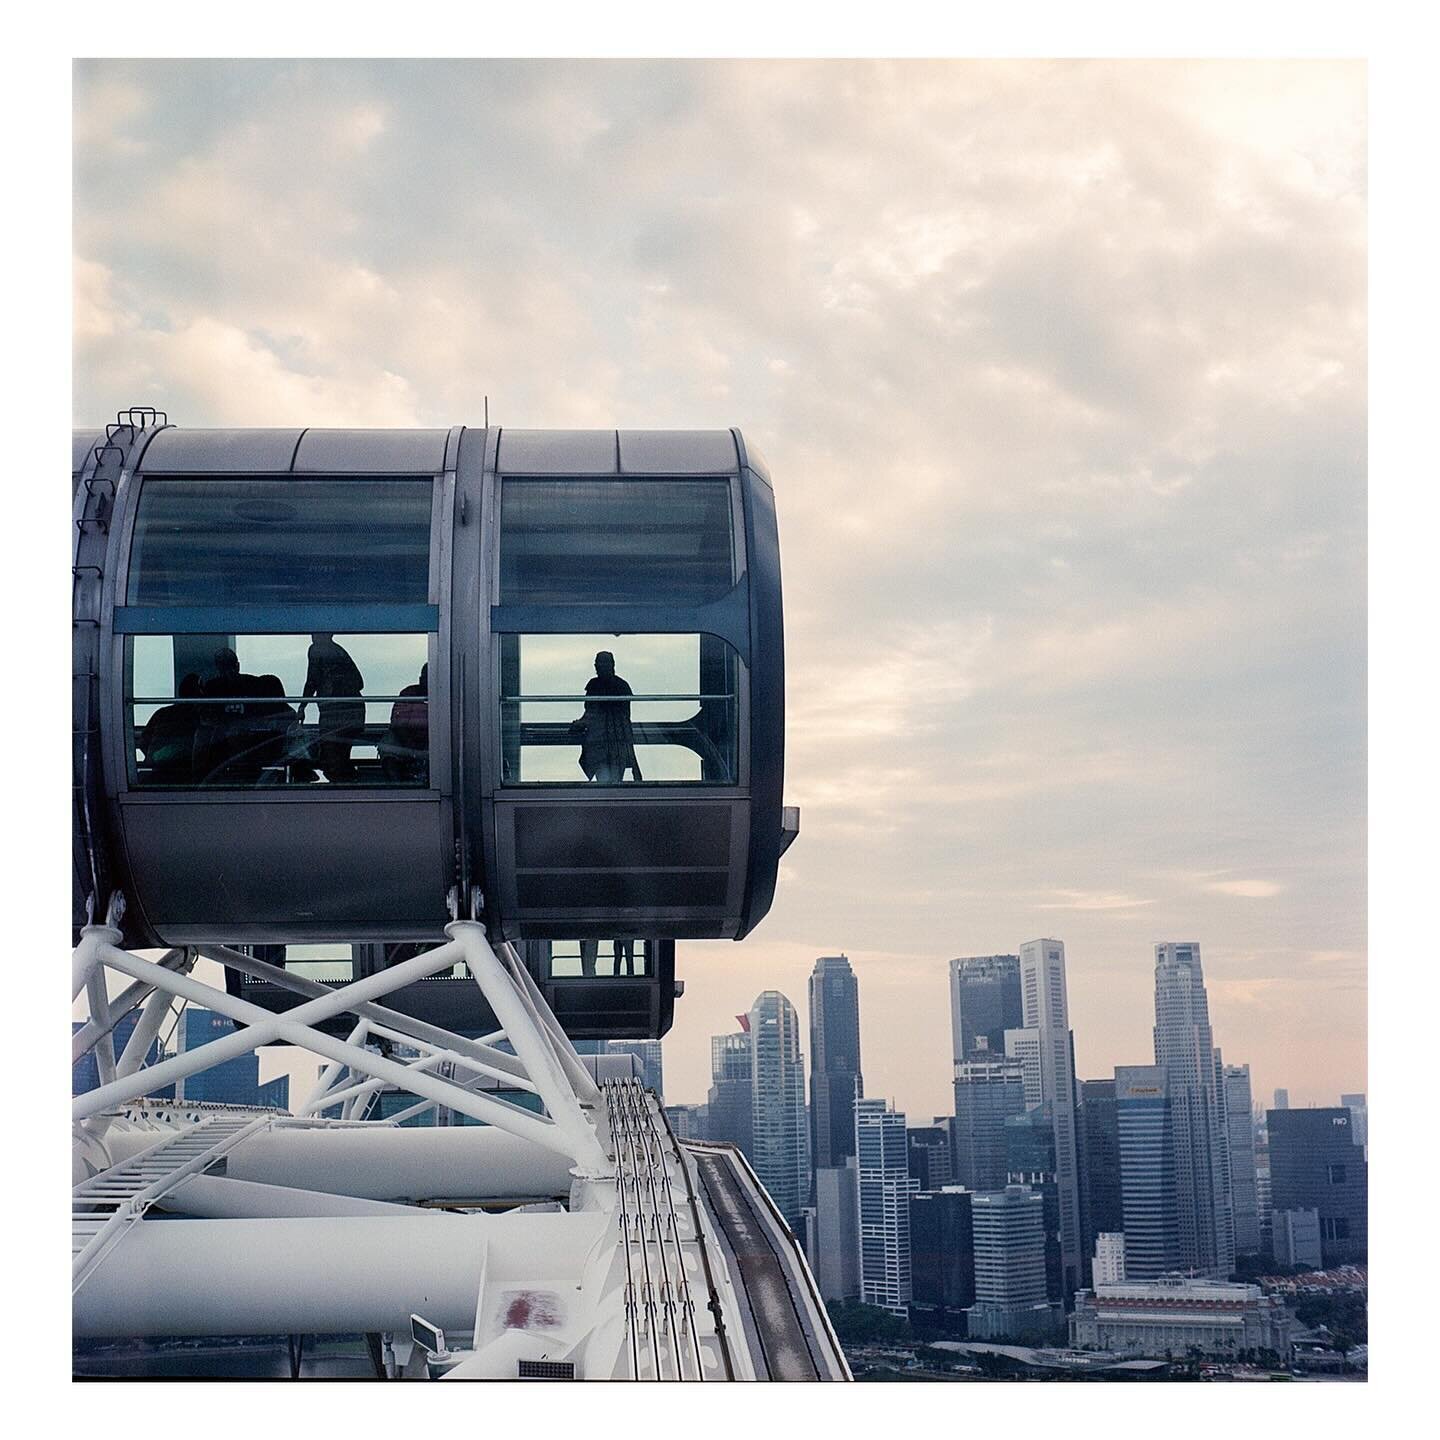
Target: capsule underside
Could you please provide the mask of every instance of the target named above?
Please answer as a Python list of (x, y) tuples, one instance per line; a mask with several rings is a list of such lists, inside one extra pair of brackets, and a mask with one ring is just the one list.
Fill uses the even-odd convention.
[(75, 436), (76, 924), (90, 896), (124, 893), (128, 944), (428, 941), (478, 891), (490, 933), (506, 939), (638, 936), (739, 939), (769, 908), (782, 844), (783, 663), (778, 546), (771, 484), (738, 432), (442, 430), (197, 430), (143, 422)]

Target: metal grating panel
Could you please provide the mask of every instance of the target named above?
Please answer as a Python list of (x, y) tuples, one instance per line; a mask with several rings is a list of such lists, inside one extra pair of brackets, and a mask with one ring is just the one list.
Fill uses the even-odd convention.
[(518, 1363), (517, 1375), (519, 1379), (575, 1380), (575, 1367), (573, 1362), (563, 1361), (547, 1361), (520, 1359)]

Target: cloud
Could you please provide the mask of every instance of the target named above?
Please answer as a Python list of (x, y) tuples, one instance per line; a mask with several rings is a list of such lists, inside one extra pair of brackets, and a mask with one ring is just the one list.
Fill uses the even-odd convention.
[(1060, 899), (1037, 904), (1035, 908), (1043, 910), (1077, 910), (1088, 911), (1131, 910), (1156, 903), (1153, 899), (1140, 898), (1122, 894), (1089, 893), (1078, 891), (1059, 891)]
[[(1151, 932), (1199, 935), (1209, 958), (1274, 952), (1275, 974), (1306, 977), (1284, 993), (1290, 1022), (1330, 1015), (1327, 985), (1354, 986), (1354, 961), (1364, 944), (1366, 210), (1364, 65), (1338, 62), (84, 62), (76, 67), (76, 422), (95, 424), (129, 402), (159, 403), (181, 424), (476, 424), (486, 395), (497, 423), (542, 426), (740, 426), (765, 450), (776, 479), (786, 591), (788, 798), (806, 812), (771, 919), (678, 1008), (674, 1049), (703, 1067), (704, 1037), (763, 987), (765, 963), (804, 988), (798, 957), (836, 947), (924, 959), (1012, 947), (1061, 907), (1081, 1054), (1100, 1067), (1145, 1055)], [(893, 1067), (922, 1112), (944, 1108), (944, 1055)], [(1364, 1037), (1335, 1023), (1329, 1051), (1358, 1073)], [(1295, 1076), (1324, 1068), (1295, 1051)]]
[(1245, 898), (1268, 899), (1280, 894), (1284, 888), (1273, 882), (1254, 879), (1213, 882), (1205, 886), (1206, 890), (1221, 894)]

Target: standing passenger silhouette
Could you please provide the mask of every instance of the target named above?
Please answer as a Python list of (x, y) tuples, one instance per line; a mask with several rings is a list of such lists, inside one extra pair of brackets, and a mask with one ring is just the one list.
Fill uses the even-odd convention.
[[(629, 701), (597, 699), (585, 701), (582, 744), (579, 763), (587, 778), (603, 784), (620, 784), (628, 767), (632, 771), (634, 780), (638, 782), (643, 778), (636, 759)], [(615, 662), (612, 652), (602, 651), (596, 654), (594, 662), (596, 675), (586, 683), (585, 694), (594, 697), (627, 696), (633, 694), (630, 685), (615, 673)]]
[[(361, 738), (365, 721), (365, 706), (361, 696), (364, 680), (352, 657), (334, 639), (331, 632), (314, 633), (307, 655), (308, 665), (302, 696), (317, 698), (318, 732), (311, 759), (324, 771), (330, 783), (353, 781), (357, 773), (350, 755), (351, 746)], [(306, 706), (303, 702), (299, 708), (302, 722)]]

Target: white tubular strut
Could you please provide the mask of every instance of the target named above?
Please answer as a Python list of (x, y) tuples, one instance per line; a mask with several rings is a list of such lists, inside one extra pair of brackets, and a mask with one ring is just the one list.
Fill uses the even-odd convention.
[[(98, 1052), (103, 1084), (72, 1102), (72, 1119), (88, 1128), (106, 1127), (114, 1110), (166, 1085), (271, 1043), (291, 1043), (329, 1061), (296, 1113), (315, 1114), (339, 1104), (353, 1117), (367, 1097), (388, 1085), (419, 1097), (418, 1108), (442, 1105), (569, 1158), (581, 1179), (603, 1179), (614, 1175), (598, 1089), (511, 946), (498, 956), (478, 922), (457, 921), (447, 927), (448, 941), (428, 952), (338, 988), (321, 986), (223, 947), (202, 946), (200, 952), (310, 997), (304, 1004), (278, 1014), (189, 976), (186, 965), (156, 964), (118, 948), (119, 931), (109, 926), (87, 926), (76, 954), (75, 976), (89, 992), (97, 1052), (110, 1046), (105, 974), (107, 966), (134, 979), (125, 996), (150, 992), (144, 1014), (118, 1065), (111, 1054)], [(375, 999), (451, 966), (463, 959), (502, 1028), (482, 1041), (473, 1041), (375, 1004)], [(176, 996), (226, 1016), (242, 1026), (232, 1034), (140, 1069)], [(543, 1116), (479, 1088), (484, 1083), (536, 1093), (546, 1109)], [(404, 1063), (364, 1047), (379, 1036), (414, 1048), (420, 1055)], [(317, 1027), (347, 1013), (357, 1018), (345, 1041)], [(504, 1051), (490, 1042), (503, 1037), (512, 1049)]]
[(614, 1175), (614, 1162), (600, 1142), (594, 1123), (586, 1116), (577, 1097), (577, 1089), (558, 1053), (550, 1031), (540, 1022), (528, 991), (493, 951), (481, 923), (461, 920), (446, 925), (446, 933), (461, 947), (467, 965), (556, 1125), (568, 1138), (581, 1176), (588, 1179)]
[[(503, 1031), (472, 1041), (436, 1026), (372, 1002), (363, 1002), (349, 1007), (356, 1015), (370, 1022), (370, 1033), (387, 1034), (417, 1048), (449, 1048), (470, 1059), (511, 1075), (523, 1076), (523, 1067), (516, 1056), (494, 1048), (493, 1041), (503, 1038)], [(322, 998), (335, 992), (330, 988), (222, 946), (204, 945), (198, 948), (202, 955), (241, 972), (310, 998)]]
[(363, 1075), (369, 1075), (559, 1153), (587, 1172), (604, 1161), (604, 1153), (570, 1092), (568, 1111), (558, 1087), (545, 1082), (553, 1093), (542, 1097), (563, 1119), (547, 1118), (495, 1096), (476, 1092), (335, 1038), (314, 1026), (373, 998), (450, 966), (466, 956), (466, 946), (454, 941), (279, 1015), (186, 976), (178, 975), (113, 946), (105, 936), (94, 946), (95, 964), (104, 964), (240, 1022), (245, 1029), (74, 1098), (71, 1117), (77, 1122), (124, 1104), (171, 1082), (276, 1041), (293, 1044)]
[(550, 1036), (557, 1054), (582, 1104), (599, 1108), (603, 1098), (591, 1072), (587, 1070), (514, 947), (506, 941), (500, 948), (518, 987), (528, 1002), (528, 1007)]

